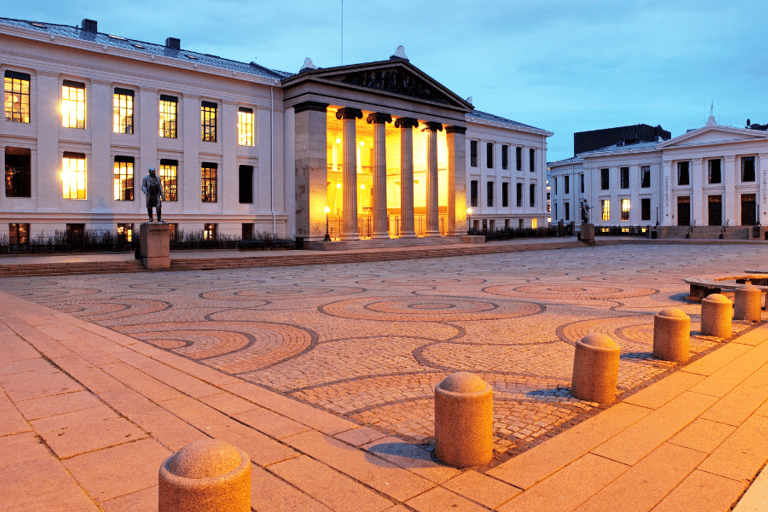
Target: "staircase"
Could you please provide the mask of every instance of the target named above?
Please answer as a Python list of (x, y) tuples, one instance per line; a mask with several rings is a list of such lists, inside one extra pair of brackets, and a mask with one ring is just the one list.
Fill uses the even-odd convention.
[(721, 231), (723, 235), (723, 239), (738, 240), (748, 240), (750, 237), (750, 227), (746, 226), (728, 226), (725, 230), (720, 226), (694, 226), (691, 230), (689, 226), (661, 226), (659, 229), (660, 238), (686, 238), (686, 235), (690, 230), (689, 239), (708, 240), (720, 239)]
[(18, 277), (41, 276), (99, 274), (144, 272), (145, 270), (140, 261), (136, 260), (122, 261), (112, 262), (108, 261), (88, 262), (51, 263), (37, 264), (3, 265), (0, 262), (0, 278), (7, 277)]

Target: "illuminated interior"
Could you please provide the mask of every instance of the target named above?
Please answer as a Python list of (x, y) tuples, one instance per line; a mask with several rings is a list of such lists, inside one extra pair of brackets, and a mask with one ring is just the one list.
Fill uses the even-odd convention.
[(86, 91), (84, 85), (65, 81), (62, 87), (62, 101), (61, 105), (62, 123), (62, 127), (77, 128), (85, 129), (86, 111)]
[[(344, 153), (343, 120), (336, 119), (336, 112), (340, 106), (329, 106), (327, 110), (327, 193), (326, 197), (329, 214), (329, 230), (331, 238), (339, 239), (343, 218), (343, 165)], [(357, 211), (360, 238), (369, 238), (372, 220), (373, 196), (373, 145), (374, 125), (367, 123), (366, 119), (370, 111), (363, 111), (363, 118), (355, 120), (356, 138), (357, 191)], [(392, 123), (385, 123), (386, 157), (386, 181), (387, 212), (389, 220), (389, 237), (394, 238), (400, 237), (401, 206), (401, 129), (394, 126), (395, 118)], [(420, 127), (413, 129), (414, 213), (414, 222), (417, 235), (422, 236), (426, 228), (427, 132)], [(438, 153), (438, 210), (440, 218), (440, 230), (444, 233), (447, 222), (448, 190), (448, 176), (447, 167), (448, 159), (446, 131), (437, 131)]]
[(63, 199), (86, 199), (86, 164), (85, 157), (77, 154), (65, 153), (62, 163), (62, 171), (63, 195)]
[(114, 165), (113, 196), (114, 200), (127, 201), (133, 201), (134, 197), (134, 164), (133, 159), (116, 159)]
[(178, 103), (177, 98), (161, 95), (159, 105), (159, 136), (166, 138), (177, 138), (177, 115)]
[(176, 161), (165, 160), (161, 160), (159, 171), (159, 176), (163, 185), (164, 201), (177, 201), (177, 171), (178, 165)]
[(4, 97), (5, 119), (10, 121), (26, 123), (30, 123), (30, 80), (6, 76), (4, 78)]
[(238, 143), (242, 146), (254, 146), (254, 113), (252, 109), (248, 108), (240, 108), (238, 112)]
[(114, 112), (113, 119), (113, 133), (133, 134), (133, 123), (134, 99), (132, 91), (124, 91), (117, 89), (114, 94), (113, 99), (113, 108)]

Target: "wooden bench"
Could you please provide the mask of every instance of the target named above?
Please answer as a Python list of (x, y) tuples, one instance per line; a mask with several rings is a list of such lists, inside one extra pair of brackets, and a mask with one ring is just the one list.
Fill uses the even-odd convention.
[(768, 292), (768, 274), (750, 274), (731, 276), (705, 277), (691, 277), (683, 280), (690, 286), (689, 299), (697, 301), (700, 301), (707, 296), (714, 293), (722, 293), (723, 290), (733, 290), (739, 286), (749, 281), (760, 289), (764, 293)]

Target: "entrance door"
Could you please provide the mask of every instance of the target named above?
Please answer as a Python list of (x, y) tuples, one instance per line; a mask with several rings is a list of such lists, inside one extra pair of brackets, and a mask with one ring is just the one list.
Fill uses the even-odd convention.
[(708, 196), (708, 226), (722, 226), (722, 196), (718, 195)]
[(741, 194), (741, 226), (752, 226), (756, 225), (757, 216), (756, 213), (756, 194)]
[(681, 196), (676, 199), (678, 199), (677, 210), (678, 226), (690, 226), (690, 196)]

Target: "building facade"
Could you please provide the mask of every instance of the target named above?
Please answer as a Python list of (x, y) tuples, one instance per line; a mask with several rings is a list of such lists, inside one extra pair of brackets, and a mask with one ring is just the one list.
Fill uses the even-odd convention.
[(632, 226), (647, 225), (680, 226), (751, 226), (768, 223), (768, 133), (760, 130), (720, 126), (711, 115), (705, 126), (672, 139), (653, 142), (620, 143), (596, 150), (580, 153), (570, 159), (549, 163), (553, 221), (581, 222), (581, 205), (584, 200), (590, 208), (590, 221), (599, 226)]
[(0, 158), (6, 171), (6, 186), (0, 189), (0, 232), (15, 241), (56, 231), (108, 230), (129, 233), (148, 218), (140, 183), (148, 168), (155, 167), (164, 184), (163, 220), (180, 230), (248, 237), (261, 232), (313, 241), (324, 239), (327, 226), (333, 239), (388, 238), (450, 235), (467, 232), (467, 214), (498, 229), (503, 224), (542, 225), (545, 218), (544, 184), (547, 131), (473, 110), (473, 106), (411, 64), (401, 49), (388, 60), (320, 69), (308, 62), (295, 74), (184, 50), (178, 39), (168, 38), (163, 46), (98, 32), (96, 22), (85, 19), (80, 27), (0, 19), (0, 72), (4, 77), (4, 115), (0, 120)]

